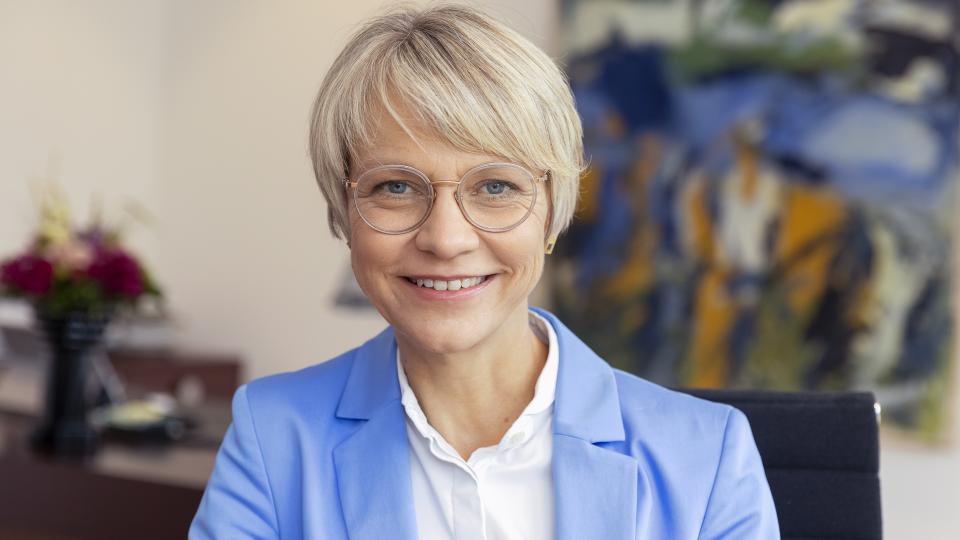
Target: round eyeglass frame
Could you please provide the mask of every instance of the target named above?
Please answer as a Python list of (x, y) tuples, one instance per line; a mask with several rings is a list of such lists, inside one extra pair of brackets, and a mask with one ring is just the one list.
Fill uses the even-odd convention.
[[(515, 164), (502, 162), (504, 163), (488, 163), (479, 165), (470, 169), (461, 176), (459, 180), (430, 180), (426, 175), (416, 168), (405, 165), (382, 165), (366, 171), (353, 182), (348, 178), (343, 178), (344, 188), (352, 190), (354, 205), (358, 214), (367, 226), (383, 234), (396, 235), (409, 233), (419, 228), (430, 217), (438, 192), (432, 187), (436, 184), (449, 184), (457, 186), (454, 197), (463, 216), (472, 226), (482, 231), (495, 233), (506, 232), (518, 227), (528, 219), (536, 205), (539, 190), (538, 184), (549, 179), (549, 171), (539, 176), (535, 176), (525, 168)], [(496, 167), (508, 167), (519, 170), (531, 178), (533, 186), (533, 197), (530, 205), (523, 217), (516, 223), (507, 227), (493, 228), (480, 225), (474, 220), (464, 208), (460, 191), (464, 178), (479, 171)], [(415, 175), (421, 179), (426, 184), (428, 189), (429, 205), (424, 214), (414, 225), (399, 231), (389, 231), (376, 226), (369, 221), (360, 209), (357, 194), (357, 189), (359, 184), (365, 176), (385, 169), (399, 169)]]

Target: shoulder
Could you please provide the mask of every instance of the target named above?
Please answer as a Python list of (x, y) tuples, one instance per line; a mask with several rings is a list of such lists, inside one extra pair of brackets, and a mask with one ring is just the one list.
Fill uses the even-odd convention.
[(346, 352), (329, 360), (296, 371), (275, 374), (256, 379), (246, 384), (241, 390), (245, 395), (254, 416), (262, 420), (273, 418), (288, 418), (303, 413), (307, 413), (321, 417), (333, 415), (339, 402), (357, 354), (358, 348)]
[[(337, 417), (337, 411), (352, 371), (360, 356), (361, 346), (325, 362), (296, 371), (258, 378), (240, 387), (234, 395), (232, 422), (217, 457), (214, 474), (203, 498), (216, 502), (209, 503), (200, 525), (216, 523), (217, 527), (246, 526), (260, 516), (276, 515), (270, 530), (256, 537), (300, 537), (305, 534), (299, 528), (303, 523), (304, 497), (310, 498), (310, 514), (335, 530), (341, 518), (337, 498), (336, 476), (330, 456), (335, 448), (356, 429), (357, 422)], [(218, 528), (217, 538), (252, 537), (254, 529), (243, 529), (247, 532), (226, 533), (227, 528)], [(238, 508), (235, 519), (224, 518), (224, 508)]]
[(708, 401), (674, 390), (669, 389), (620, 370), (613, 369), (617, 387), (625, 435), (626, 451), (632, 454), (642, 452), (650, 456), (662, 456), (664, 460), (696, 467), (715, 465), (731, 444), (742, 443), (752, 447), (753, 441), (749, 425), (743, 413), (729, 405)]
[[(558, 382), (558, 399), (572, 399), (576, 393), (579, 407), (601, 408), (603, 416), (620, 414), (628, 452), (632, 454), (651, 449), (661, 449), (670, 453), (674, 448), (693, 447), (708, 453), (707, 446), (719, 449), (729, 418), (741, 414), (730, 406), (711, 402), (669, 389), (612, 367), (581, 340), (555, 316), (545, 310), (534, 308), (535, 312), (548, 320), (556, 330), (561, 351), (561, 372)], [(699, 444), (690, 445), (691, 438), (696, 438)], [(615, 390), (616, 397), (610, 394)]]
[(732, 534), (739, 538), (779, 538), (776, 512), (761, 459), (746, 416), (734, 407), (705, 400), (660, 386), (614, 368), (614, 372), (626, 440), (612, 447), (637, 459), (639, 477), (649, 492), (657, 494), (664, 522), (673, 522), (679, 527), (692, 526), (691, 532), (699, 528), (699, 538), (726, 538)]
[(618, 369), (612, 368), (617, 386), (621, 410), (625, 424), (634, 424), (641, 420), (646, 423), (663, 424), (663, 427), (673, 426), (680, 430), (722, 430), (731, 415), (739, 412), (731, 406), (702, 399), (676, 390), (672, 390)]
[(728, 504), (741, 505), (746, 509), (762, 503), (765, 514), (772, 507), (761, 460), (756, 448), (749, 424), (744, 414), (732, 406), (705, 400), (660, 386), (630, 374), (614, 369), (624, 430), (624, 441), (612, 445), (613, 449), (636, 458), (643, 477), (656, 487), (659, 496), (690, 522), (699, 522), (707, 511), (708, 503), (716, 492)]

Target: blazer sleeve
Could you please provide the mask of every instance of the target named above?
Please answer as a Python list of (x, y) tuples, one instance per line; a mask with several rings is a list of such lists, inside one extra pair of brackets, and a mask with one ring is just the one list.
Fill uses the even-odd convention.
[(780, 536), (776, 512), (761, 460), (747, 419), (741, 411), (731, 408), (727, 418), (721, 452), (712, 490), (707, 505), (699, 536), (700, 540), (778, 540)]
[(232, 404), (233, 421), (227, 431), (216, 458), (215, 466), (189, 531), (189, 540), (213, 540), (229, 538), (262, 539), (279, 539), (274, 501), (261, 452), (260, 445), (247, 394), (247, 386), (243, 385), (235, 393)]

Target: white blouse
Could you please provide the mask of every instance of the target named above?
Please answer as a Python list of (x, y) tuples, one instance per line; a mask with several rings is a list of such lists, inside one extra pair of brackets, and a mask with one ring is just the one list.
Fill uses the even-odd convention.
[(461, 540), (550, 539), (555, 538), (554, 497), (551, 469), (552, 453), (552, 418), (559, 358), (556, 332), (544, 318), (530, 312), (531, 327), (548, 347), (547, 360), (536, 382), (534, 397), (496, 446), (479, 448), (465, 462), (447, 441), (429, 424), (405, 375), (398, 353), (397, 370), (401, 392), (401, 401), (406, 413), (406, 427), (410, 448), (410, 467), (415, 512), (419, 538), (432, 540), (453, 539)]

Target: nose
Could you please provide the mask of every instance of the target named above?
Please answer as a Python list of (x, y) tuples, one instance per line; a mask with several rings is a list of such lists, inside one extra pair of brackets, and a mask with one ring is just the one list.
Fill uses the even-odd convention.
[(430, 214), (427, 219), (416, 232), (415, 244), (418, 249), (429, 252), (441, 259), (450, 259), (478, 248), (479, 244), (479, 235), (472, 225), (467, 221), (455, 199), (456, 188), (452, 186), (437, 186), (436, 191), (436, 197)]

